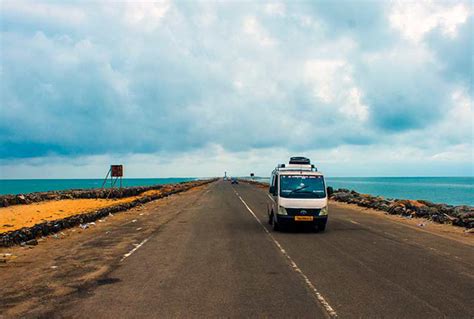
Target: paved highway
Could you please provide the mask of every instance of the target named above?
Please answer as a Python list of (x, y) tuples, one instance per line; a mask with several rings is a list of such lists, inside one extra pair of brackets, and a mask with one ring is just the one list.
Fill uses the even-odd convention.
[(302, 229), (290, 230), (286, 232), (273, 232), (266, 219), (266, 205), (270, 199), (265, 190), (243, 183), (232, 185), (228, 182), (218, 181), (192, 194), (181, 194), (180, 202), (193, 195), (192, 204), (185, 206), (169, 220), (139, 240), (135, 246), (115, 258), (116, 266), (91, 289), (79, 290), (64, 297), (46, 313), (47, 317), (105, 318), (196, 317), (285, 317), (318, 318), (336, 317), (347, 318), (361, 317), (408, 318), (472, 318), (474, 314), (474, 256), (472, 246), (413, 228), (385, 217), (359, 213), (338, 205), (330, 205), (330, 219), (326, 233), (316, 233)]
[(209, 186), (195, 205), (179, 216), (122, 262), (122, 266), (108, 276), (117, 282), (97, 288), (92, 297), (81, 300), (65, 312), (65, 316), (78, 314), (82, 316), (84, 309), (99, 317), (310, 317), (322, 318), (330, 316), (349, 317), (467, 317), (474, 315), (473, 300), (474, 257), (472, 248), (440, 237), (418, 231), (390, 221), (372, 220), (354, 213), (332, 210), (329, 227), (325, 233), (314, 233), (303, 230), (277, 233), (271, 231), (266, 222), (266, 204), (269, 199), (265, 191), (246, 184), (233, 185), (222, 181)]

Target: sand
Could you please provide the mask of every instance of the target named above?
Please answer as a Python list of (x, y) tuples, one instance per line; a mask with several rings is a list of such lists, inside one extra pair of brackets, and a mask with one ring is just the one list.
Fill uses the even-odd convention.
[(120, 199), (73, 199), (39, 202), (26, 205), (17, 205), (0, 208), (0, 233), (16, 230), (25, 227), (30, 227), (43, 222), (60, 219), (106, 207), (112, 206), (132, 201), (143, 196), (159, 194), (163, 190), (152, 190), (145, 192), (138, 196), (129, 197)]

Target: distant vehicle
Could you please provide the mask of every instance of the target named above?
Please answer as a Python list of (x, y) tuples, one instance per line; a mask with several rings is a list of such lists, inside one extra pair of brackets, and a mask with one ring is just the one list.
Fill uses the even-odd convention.
[(231, 180), (231, 184), (239, 184), (238, 179), (236, 177), (232, 177)]
[(312, 165), (309, 159), (304, 157), (291, 157), (288, 165), (280, 164), (272, 171), (269, 191), (273, 199), (268, 207), (268, 214), (269, 222), (273, 227), (274, 230), (279, 230), (286, 225), (291, 224), (309, 224), (321, 231), (325, 230), (328, 218), (328, 197), (332, 194), (333, 190), (330, 186), (326, 188), (323, 174), (317, 171), (316, 167)]

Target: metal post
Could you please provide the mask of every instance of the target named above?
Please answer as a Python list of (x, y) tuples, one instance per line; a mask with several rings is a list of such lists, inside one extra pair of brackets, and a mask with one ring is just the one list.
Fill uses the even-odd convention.
[(103, 188), (105, 185), (108, 179), (109, 174), (111, 173), (111, 169), (110, 168), (102, 184), (101, 188)]

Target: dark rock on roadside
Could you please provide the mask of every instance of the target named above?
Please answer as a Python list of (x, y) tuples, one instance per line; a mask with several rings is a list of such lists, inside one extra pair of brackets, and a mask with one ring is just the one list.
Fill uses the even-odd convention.
[[(469, 230), (474, 228), (474, 207), (465, 205), (459, 206), (455, 206), (444, 204), (437, 204), (423, 200), (409, 200), (391, 199), (359, 193), (353, 190), (345, 189), (337, 189), (331, 197), (333, 200), (348, 203), (355, 204), (362, 207), (366, 207), (385, 212), (389, 214), (398, 215), (409, 217), (419, 217), (426, 218), (438, 223), (449, 224), (466, 228)], [(268, 188), (269, 184), (245, 179), (239, 179), (240, 181), (258, 186), (264, 188)]]
[[(161, 189), (164, 185), (155, 185), (151, 186), (144, 186), (120, 188), (116, 188), (110, 189), (111, 188), (91, 189), (81, 189), (60, 191), (38, 192), (26, 194), (8, 195), (0, 195), (0, 207), (5, 207), (13, 205), (28, 204), (35, 202), (50, 200), (75, 199), (106, 198), (121, 198), (135, 196), (147, 191)], [(177, 185), (185, 183), (190, 183), (188, 182), (178, 183)]]
[(27, 241), (24, 243), (27, 245), (33, 246), (36, 245), (38, 245), (38, 241), (36, 239), (32, 239)]
[(464, 227), (469, 229), (474, 228), (474, 207), (465, 205), (459, 206), (455, 206), (443, 204), (437, 204), (423, 200), (410, 200), (388, 199), (378, 196), (373, 196), (365, 194), (361, 194), (347, 189), (337, 189), (332, 196), (332, 200), (353, 204), (386, 212), (390, 214), (411, 217), (421, 217), (426, 218), (438, 223), (454, 225)]

